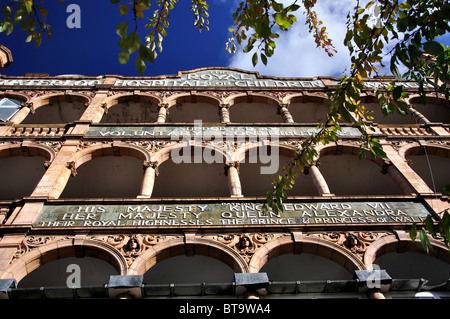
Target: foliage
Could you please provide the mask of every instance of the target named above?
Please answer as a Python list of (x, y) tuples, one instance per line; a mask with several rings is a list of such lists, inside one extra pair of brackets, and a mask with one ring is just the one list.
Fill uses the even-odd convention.
[[(273, 188), (268, 191), (266, 209), (283, 210), (282, 204), (287, 198), (286, 191), (292, 187), (298, 174), (297, 169), (302, 172), (312, 165), (317, 155), (313, 146), (337, 141), (337, 135), (340, 128), (339, 120), (343, 119), (361, 128), (359, 157), (369, 156), (382, 158), (386, 155), (379, 140), (372, 135), (371, 113), (361, 102), (361, 93), (364, 87), (363, 77), (383, 76), (379, 71), (385, 58), (389, 59), (389, 69), (396, 78), (415, 80), (419, 85), (419, 93), (425, 103), (426, 86), (431, 84), (436, 94), (441, 92), (448, 100), (450, 96), (448, 85), (450, 79), (449, 72), (450, 50), (434, 40), (449, 31), (450, 5), (447, 0), (388, 0), (368, 1), (364, 6), (357, 0), (354, 9), (347, 15), (347, 31), (344, 42), (349, 51), (352, 65), (348, 75), (342, 75), (336, 90), (329, 93), (327, 104), (329, 111), (326, 121), (318, 127), (318, 133), (307, 138), (284, 170), (285, 174), (273, 182)], [(253, 66), (261, 61), (265, 66), (274, 53), (281, 32), (286, 32), (298, 21), (294, 13), (302, 8), (309, 31), (314, 37), (316, 45), (332, 56), (336, 51), (324, 25), (315, 12), (316, 0), (293, 0), (289, 6), (274, 0), (248, 0), (240, 2), (233, 15), (234, 27), (229, 29), (231, 36), (226, 45), (226, 50), (231, 53), (237, 52), (239, 45), (244, 52), (251, 53)], [(150, 0), (111, 0), (112, 4), (118, 5), (119, 15), (125, 17), (131, 16), (128, 22), (122, 22), (117, 25), (116, 32), (120, 39), (118, 59), (120, 63), (128, 63), (131, 54), (136, 53), (136, 67), (140, 74), (144, 73), (147, 63), (153, 63), (163, 48), (163, 40), (167, 35), (170, 11), (176, 6), (178, 0), (157, 0), (152, 4)], [(0, 23), (0, 31), (9, 35), (17, 25), (28, 34), (26, 41), (40, 45), (44, 34), (51, 39), (52, 29), (45, 21), (48, 14), (46, 9), (33, 0), (14, 0), (1, 9), (4, 18)], [(410, 106), (403, 100), (408, 96), (393, 80), (388, 87), (376, 89), (374, 93), (380, 102), (382, 112), (386, 115), (395, 113), (406, 114)], [(448, 245), (449, 237), (449, 219), (447, 211), (436, 226), (429, 217), (420, 231), (421, 242), (428, 251), (430, 246), (426, 231), (433, 236), (440, 234)], [(203, 0), (192, 0), (190, 9), (194, 16), (194, 27), (200, 31), (208, 29), (208, 3)], [(149, 31), (143, 40), (138, 33), (138, 19), (148, 19), (144, 29)], [(415, 225), (411, 230), (411, 238), (415, 240), (417, 232)], [(403, 75), (399, 70), (407, 70)]]

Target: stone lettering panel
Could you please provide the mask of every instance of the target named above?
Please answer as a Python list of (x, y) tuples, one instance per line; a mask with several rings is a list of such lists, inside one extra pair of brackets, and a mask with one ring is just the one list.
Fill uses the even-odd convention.
[(368, 201), (366, 202), (330, 202), (284, 203), (284, 212), (263, 211), (263, 203), (247, 202), (191, 203), (159, 204), (123, 204), (113, 205), (109, 204), (69, 205), (46, 205), (40, 213), (33, 227), (117, 227), (162, 226), (213, 226), (236, 225), (296, 225), (319, 224), (327, 225), (344, 224), (381, 224), (390, 223), (409, 224), (422, 221), (430, 214), (424, 205), (418, 202), (404, 201)]
[[(266, 126), (262, 127), (252, 126), (209, 126), (204, 124), (200, 126), (107, 126), (90, 126), (86, 134), (87, 137), (134, 137), (167, 138), (177, 139), (189, 135), (189, 136), (206, 138), (209, 137), (232, 136), (236, 137), (241, 136), (249, 137), (253, 136), (258, 137), (264, 136), (291, 137), (302, 137), (315, 134), (317, 130), (315, 126)], [(358, 137), (362, 134), (356, 127), (342, 127), (342, 131), (337, 132), (339, 136)]]

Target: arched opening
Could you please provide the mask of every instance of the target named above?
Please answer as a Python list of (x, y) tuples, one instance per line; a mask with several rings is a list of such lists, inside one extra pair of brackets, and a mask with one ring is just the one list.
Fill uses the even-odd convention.
[(437, 285), (446, 283), (450, 277), (450, 263), (438, 259), (426, 254), (414, 251), (407, 251), (402, 253), (389, 253), (378, 256), (373, 263), (374, 264), (380, 267), (380, 269), (385, 269), (390, 276), (394, 279), (418, 279), (422, 278), (428, 280), (427, 286)]
[(229, 109), (231, 123), (284, 123), (283, 117), (278, 111), (279, 104), (274, 100), (270, 99), (267, 97), (255, 95), (256, 96), (246, 96), (236, 97)]
[(80, 119), (86, 108), (88, 99), (80, 96), (60, 95), (49, 97), (42, 101), (42, 105), (36, 106), (36, 109), (28, 114), (21, 124), (64, 124), (73, 122)]
[(443, 149), (440, 150), (436, 148), (427, 147), (426, 154), (424, 147), (412, 150), (405, 156), (414, 171), (418, 174), (433, 191), (442, 193), (445, 186), (450, 184), (450, 170), (447, 168), (450, 167), (450, 158), (444, 156), (450, 151)]
[(412, 111), (408, 111), (405, 115), (398, 113), (397, 111), (391, 114), (387, 115), (383, 114), (381, 107), (379, 103), (378, 99), (372, 96), (368, 96), (362, 99), (362, 104), (367, 108), (365, 109), (369, 110), (373, 112), (368, 115), (374, 118), (370, 120), (375, 123), (384, 124), (417, 124), (417, 122)]
[(334, 155), (328, 154), (319, 158), (320, 164), (319, 169), (327, 183), (331, 193), (338, 195), (399, 195), (403, 194), (401, 190), (395, 183), (389, 174), (384, 174), (381, 167), (374, 162), (368, 159), (359, 159), (356, 155), (346, 154)]
[(307, 253), (300, 254), (287, 254), (278, 256), (269, 260), (260, 270), (260, 272), (266, 272), (270, 280), (277, 281), (315, 281), (338, 280), (351, 280), (353, 277), (351, 273), (343, 267), (331, 260), (318, 255)]
[[(216, 155), (215, 151), (209, 148), (193, 147), (185, 147), (185, 148), (174, 150), (171, 157), (158, 166), (158, 175), (156, 178), (152, 197), (157, 198), (162, 198), (183, 197), (187, 198), (210, 197), (230, 197), (227, 178), (225, 175), (225, 160), (221, 154)], [(214, 158), (210, 161), (204, 161), (211, 153)]]
[[(81, 258), (70, 257), (58, 259), (42, 265), (27, 275), (18, 282), (18, 288), (57, 287), (64, 287), (71, 286), (78, 283), (81, 287), (92, 286), (102, 286), (108, 283), (110, 276), (119, 274), (116, 268), (107, 262), (98, 258), (92, 257), (83, 257)], [(79, 278), (74, 277), (79, 275)]]
[(76, 169), (77, 175), (70, 178), (60, 197), (65, 198), (133, 198), (139, 195), (144, 172), (142, 160), (131, 156), (104, 156), (95, 158), (84, 163)]
[(234, 270), (225, 263), (211, 257), (199, 255), (189, 256), (181, 255), (168, 258), (158, 262), (144, 274), (144, 282), (147, 284), (162, 284), (179, 283), (183, 284), (206, 283), (228, 283), (233, 281)]
[(39, 156), (22, 155), (8, 157), (4, 157), (5, 151), (0, 153), (0, 199), (7, 200), (19, 199), (25, 196), (29, 196), (33, 191), (40, 180), (45, 173), (45, 165), (46, 158)]
[(152, 123), (156, 122), (159, 110), (159, 102), (155, 97), (136, 95), (125, 95), (127, 96), (122, 96), (111, 102), (112, 104), (105, 112), (100, 122), (101, 123), (115, 123), (119, 124), (128, 123)]
[(201, 95), (190, 94), (192, 95), (182, 95), (177, 97), (169, 103), (170, 106), (167, 111), (166, 122), (169, 123), (192, 123), (198, 120), (203, 122), (220, 123), (219, 106), (219, 101), (213, 98)]
[(220, 122), (219, 111), (219, 107), (210, 104), (204, 103), (193, 103), (187, 102), (185, 103), (181, 103), (171, 106), (168, 110), (168, 114), (166, 120), (167, 123), (192, 123), (195, 121), (199, 120), (203, 122), (211, 122), (216, 123)]
[[(272, 187), (271, 179), (278, 181), (279, 176), (285, 176), (286, 172), (282, 169), (286, 168), (294, 155), (282, 148), (280, 154), (270, 154), (261, 161), (261, 155), (265, 156), (268, 152), (261, 153), (260, 149), (256, 150), (254, 149), (248, 151), (245, 160), (240, 163), (239, 168), (239, 175), (241, 183), (243, 195), (247, 197), (260, 196), (265, 197), (267, 193)], [(299, 174), (294, 178), (294, 182), (291, 189), (286, 190), (286, 194), (289, 196), (317, 196), (318, 194), (310, 176), (300, 172), (297, 168), (295, 171)], [(259, 152), (252, 156), (252, 151)], [(274, 169), (276, 173), (272, 173)]]
[(426, 97), (426, 104), (422, 104), (419, 98), (412, 98), (410, 101), (414, 109), (415, 109), (428, 119), (431, 122), (449, 124), (450, 122), (450, 108), (449, 104), (447, 100), (434, 97)]
[(306, 103), (291, 103), (288, 109), (291, 115), (296, 123), (325, 123), (328, 112), (328, 108), (323, 102), (322, 103), (318, 102), (308, 102)]

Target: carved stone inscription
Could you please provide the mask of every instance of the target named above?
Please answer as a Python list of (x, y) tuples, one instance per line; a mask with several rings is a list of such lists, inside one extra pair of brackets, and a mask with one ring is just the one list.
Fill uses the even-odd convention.
[[(319, 130), (314, 126), (246, 126), (210, 126), (206, 125), (184, 126), (159, 126), (91, 126), (87, 131), (86, 136), (91, 137), (131, 137), (178, 138), (181, 136), (215, 137), (230, 136), (245, 136), (249, 137), (254, 136), (266, 136), (289, 137), (309, 136), (315, 134)], [(341, 136), (358, 137), (362, 134), (356, 127), (343, 127), (337, 134)]]
[(430, 214), (422, 203), (407, 201), (398, 202), (394, 201), (388, 202), (374, 201), (372, 202), (321, 202), (299, 203), (284, 203), (284, 212), (263, 211), (263, 203), (243, 202), (152, 204), (131, 204), (109, 205), (98, 204), (82, 205), (49, 205), (45, 206), (34, 223), (34, 227), (73, 227), (164, 226), (253, 225), (336, 224), (411, 223), (422, 221)]

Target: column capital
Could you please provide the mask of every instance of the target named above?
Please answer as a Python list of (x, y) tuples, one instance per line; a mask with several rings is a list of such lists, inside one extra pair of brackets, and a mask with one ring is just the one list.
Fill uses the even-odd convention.
[(157, 161), (144, 161), (143, 163), (144, 169), (149, 168), (151, 168), (155, 170), (156, 177), (157, 176), (159, 175), (158, 166), (159, 166), (159, 162)]

